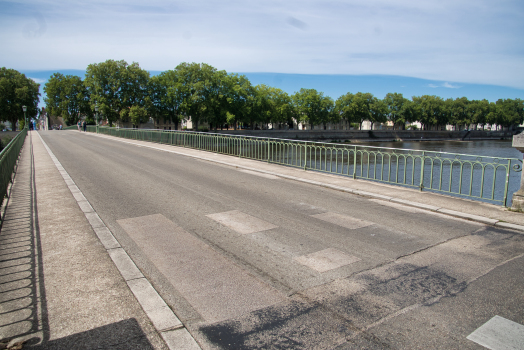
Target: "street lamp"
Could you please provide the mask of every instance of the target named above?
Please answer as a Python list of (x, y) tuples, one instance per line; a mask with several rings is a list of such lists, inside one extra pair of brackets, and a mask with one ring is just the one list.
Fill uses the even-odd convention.
[(27, 108), (24, 104), (22, 107), (24, 113), (25, 127), (26, 128), (28, 128), (27, 120), (26, 115)]
[(98, 133), (98, 129), (99, 125), (98, 120), (98, 102), (96, 102), (95, 105), (96, 121), (96, 133)]

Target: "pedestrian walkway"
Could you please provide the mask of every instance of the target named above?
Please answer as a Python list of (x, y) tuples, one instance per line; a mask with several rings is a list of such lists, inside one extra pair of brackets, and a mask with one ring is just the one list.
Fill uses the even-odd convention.
[(5, 213), (0, 235), (0, 348), (75, 349), (166, 349), (186, 348), (173, 343), (166, 344), (163, 334), (158, 331), (131, 290), (100, 241), (77, 201), (36, 131), (31, 131), (25, 141), (9, 200), (4, 207)]

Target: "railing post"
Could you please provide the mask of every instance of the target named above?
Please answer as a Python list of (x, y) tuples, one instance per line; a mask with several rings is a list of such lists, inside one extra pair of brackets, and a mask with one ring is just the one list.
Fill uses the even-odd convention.
[(425, 153), (423, 150), (421, 160), (421, 170), (420, 186), (420, 191), (422, 191), (424, 187), (424, 183), (423, 185), (424, 180), (424, 176), (425, 160)]
[(269, 138), (265, 141), (267, 141), (267, 161), (269, 164), (270, 160), (270, 143)]
[(511, 160), (508, 160), (508, 166), (507, 164), (506, 175), (505, 184), (504, 195), (503, 204), (506, 208), (507, 207), (507, 203), (509, 180), (510, 173), (511, 167)]
[(353, 179), (356, 179), (357, 160), (357, 146), (355, 146), (354, 149), (354, 164), (353, 175)]
[(307, 142), (304, 142), (304, 170), (307, 170)]

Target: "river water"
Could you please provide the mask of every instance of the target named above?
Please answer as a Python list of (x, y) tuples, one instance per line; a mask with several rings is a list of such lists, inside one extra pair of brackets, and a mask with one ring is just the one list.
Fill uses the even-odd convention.
[(358, 145), (362, 145), (380, 147), (384, 147), (419, 150), (425, 150), (441, 152), (445, 152), (474, 155), (488, 156), (506, 158), (517, 158), (522, 159), (522, 154), (516, 149), (511, 146), (512, 140), (481, 140), (479, 141), (426, 141), (418, 142), (410, 141), (388, 142), (378, 142), (358, 143)]
[[(388, 142), (377, 142), (359, 143), (358, 145), (418, 150), (424, 150), (438, 152), (444, 152), (473, 155), (506, 158), (513, 158), (522, 159), (523, 154), (511, 146), (512, 140), (481, 140), (479, 141), (426, 141), (418, 142), (410, 141)], [(512, 194), (520, 188), (520, 182), (521, 172), (510, 171), (508, 190), (508, 206), (511, 202)]]

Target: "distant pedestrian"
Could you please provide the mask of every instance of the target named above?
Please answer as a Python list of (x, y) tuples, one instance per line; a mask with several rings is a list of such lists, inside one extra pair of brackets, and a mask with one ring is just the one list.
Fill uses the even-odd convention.
[(81, 122), (79, 119), (77, 123), (78, 131), (81, 131)]
[(82, 125), (83, 127), (83, 131), (86, 132), (86, 127), (87, 125), (85, 120), (84, 120)]

